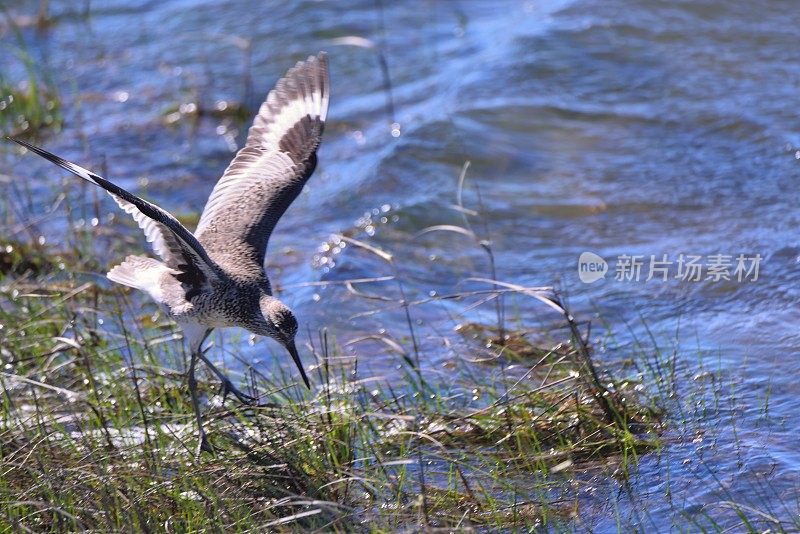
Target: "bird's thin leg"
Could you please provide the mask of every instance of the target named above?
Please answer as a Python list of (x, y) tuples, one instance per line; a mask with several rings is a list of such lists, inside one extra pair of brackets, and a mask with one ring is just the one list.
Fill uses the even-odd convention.
[(229, 393), (233, 394), (238, 400), (244, 404), (252, 405), (256, 403), (257, 398), (244, 393), (238, 389), (228, 377), (221, 371), (205, 356), (205, 351), (201, 350), (202, 345), (211, 333), (213, 329), (207, 329), (202, 339), (198, 345), (198, 355), (209, 368), (220, 380), (222, 384), (220, 393), (223, 395), (223, 402)]
[(188, 376), (188, 385), (190, 392), (197, 425), (199, 434), (199, 440), (197, 454), (199, 457), (201, 450), (213, 451), (207, 439), (203, 426), (197, 392), (197, 383), (195, 375), (197, 358), (200, 353), (200, 350), (192, 352)]
[(198, 355), (214, 374), (219, 378), (222, 383), (221, 393), (223, 394), (223, 400), (229, 393), (234, 395), (238, 400), (244, 404), (253, 405), (257, 400), (257, 398), (244, 393), (237, 388), (228, 377), (213, 364), (205, 355), (201, 350)]

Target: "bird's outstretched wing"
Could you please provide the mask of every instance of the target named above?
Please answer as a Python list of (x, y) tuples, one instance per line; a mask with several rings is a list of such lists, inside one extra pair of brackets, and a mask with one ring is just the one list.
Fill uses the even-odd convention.
[(197, 240), (178, 220), (161, 208), (134, 195), (94, 173), (21, 139), (12, 140), (73, 174), (106, 190), (123, 210), (132, 215), (139, 226), (144, 232), (147, 240), (168, 267), (176, 271), (176, 278), (183, 283), (195, 289), (199, 289), (218, 276), (218, 269)]
[(245, 146), (238, 152), (213, 190), (207, 202), (195, 232), (197, 239), (220, 266), (233, 273), (258, 274), (262, 272), (267, 243), (276, 223), (300, 192), (316, 166), (316, 152), (323, 132), (329, 101), (329, 83), (327, 57), (323, 52), (298, 63), (278, 82), (261, 107), (249, 132)]

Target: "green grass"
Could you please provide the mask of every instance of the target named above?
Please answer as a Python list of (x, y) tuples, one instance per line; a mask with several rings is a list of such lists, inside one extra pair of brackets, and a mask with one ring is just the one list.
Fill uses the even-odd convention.
[[(44, 259), (29, 260), (18, 242), (2, 260), (8, 264), (0, 278), (0, 337), (2, 404), (0, 411), (0, 531), (143, 530), (150, 529), (244, 531), (252, 528), (392, 531), (423, 526), (499, 528), (567, 524), (579, 505), (568, 491), (570, 477), (584, 465), (598, 462), (625, 471), (641, 455), (657, 446), (662, 418), (647, 396), (617, 378), (615, 392), (602, 391), (584, 372), (586, 363), (579, 343), (567, 343), (551, 350), (539, 346), (524, 355), (528, 343), (509, 330), (507, 343), (526, 372), (506, 372), (504, 365), (458, 361), (444, 376), (418, 368), (416, 357), (405, 358), (401, 372), (392, 379), (363, 375), (357, 360), (343, 353), (333, 337), (323, 333), (314, 342), (314, 390), (309, 392), (279, 369), (262, 374), (253, 367), (240, 380), (261, 397), (262, 407), (250, 408), (229, 400), (220, 405), (214, 380), (201, 381), (206, 425), (217, 453), (195, 458), (196, 436), (183, 374), (187, 361), (175, 329), (120, 289), (106, 290), (82, 276), (69, 276)], [(493, 333), (472, 325), (464, 350), (480, 352)], [(383, 333), (413, 355), (408, 332)], [(462, 334), (453, 332), (454, 342), (462, 343)]]
[[(16, 34), (17, 46), (5, 45), (0, 50), (4, 57), (10, 59), (9, 65), (16, 61), (22, 66), (23, 79), (11, 79), (11, 73), (0, 67), (0, 132), (9, 136), (29, 136), (38, 134), (42, 129), (59, 129), (63, 121), (61, 113), (61, 100), (55, 85), (50, 78), (46, 70), (38, 67), (28, 52), (22, 35), (6, 12), (7, 20)], [(5, 13), (0, 12), (0, 17)]]

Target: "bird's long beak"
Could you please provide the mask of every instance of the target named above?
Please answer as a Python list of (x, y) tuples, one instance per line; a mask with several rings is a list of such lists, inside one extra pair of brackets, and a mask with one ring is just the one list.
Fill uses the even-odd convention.
[(304, 382), (308, 389), (311, 389), (309, 380), (307, 376), (303, 367), (302, 362), (298, 354), (294, 341), (292, 340), (285, 345), (288, 351), (292, 357), (300, 372)]

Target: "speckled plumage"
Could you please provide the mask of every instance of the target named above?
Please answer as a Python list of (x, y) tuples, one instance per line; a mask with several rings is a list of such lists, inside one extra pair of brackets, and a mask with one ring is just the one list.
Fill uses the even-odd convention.
[[(162, 261), (140, 256), (130, 256), (107, 274), (112, 281), (147, 292), (181, 327), (192, 351), (189, 382), (199, 423), (194, 382), (195, 358), (202, 358), (223, 382), (224, 388), (243, 400), (249, 397), (240, 392), (203, 355), (200, 346), (212, 328), (238, 326), (260, 335), (270, 336), (287, 347), (308, 386), (308, 381), (294, 346), (297, 323), (290, 310), (272, 295), (269, 281), (263, 267), (268, 240), (279, 219), (298, 195), (316, 167), (316, 155), (327, 115), (329, 92), (327, 56), (321, 53), (298, 63), (278, 82), (261, 107), (248, 134), (245, 146), (238, 152), (211, 193), (194, 234), (163, 209), (138, 197), (90, 171), (21, 140), (15, 141), (72, 173), (106, 190), (123, 210), (132, 215)], [(200, 424), (202, 442), (205, 437)]]

